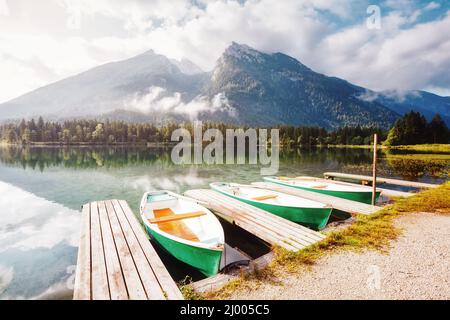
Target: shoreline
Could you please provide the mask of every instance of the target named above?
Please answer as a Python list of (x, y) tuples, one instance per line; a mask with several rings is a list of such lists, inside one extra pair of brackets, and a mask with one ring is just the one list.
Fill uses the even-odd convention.
[(395, 227), (402, 230), (402, 234), (397, 239), (392, 241), (387, 252), (364, 250), (360, 252), (337, 252), (321, 258), (312, 266), (299, 273), (273, 277), (272, 282), (266, 281), (257, 288), (246, 288), (232, 293), (228, 299), (259, 299), (263, 300), (296, 299), (310, 299), (317, 300), (330, 299), (334, 300), (349, 299), (359, 299), (363, 300), (372, 299), (450, 299), (450, 289), (448, 285), (450, 278), (450, 272), (447, 267), (450, 249), (450, 239), (445, 236), (450, 225), (450, 217), (433, 213), (416, 213), (398, 217), (394, 223)]
[[(258, 292), (258, 299), (267, 298), (266, 293), (279, 285), (283, 286), (285, 279), (291, 279), (288, 283), (291, 289), (293, 280), (298, 284), (302, 283), (301, 278), (320, 267), (321, 261), (341, 255), (348, 257), (367, 253), (371, 255), (390, 256), (392, 247), (399, 241), (403, 241), (403, 228), (398, 226), (397, 222), (401, 219), (429, 214), (434, 215), (450, 223), (450, 204), (448, 200), (450, 196), (450, 182), (445, 182), (437, 188), (424, 191), (409, 198), (398, 198), (394, 204), (388, 205), (378, 213), (366, 216), (358, 215), (352, 223), (337, 229), (325, 232), (327, 237), (320, 242), (295, 253), (278, 248), (274, 249), (274, 258), (266, 267), (245, 275), (235, 278), (219, 289), (203, 293), (195, 292), (190, 285), (184, 285), (183, 290), (186, 294), (186, 299), (228, 299), (249, 297), (251, 291), (253, 299)], [(413, 260), (412, 265), (420, 264), (421, 255), (416, 252), (409, 256)], [(349, 270), (352, 266), (344, 263), (349, 260), (344, 259), (338, 259), (343, 264), (340, 270)], [(329, 280), (320, 271), (317, 276), (329, 287)], [(427, 223), (423, 227), (428, 229), (430, 235), (434, 237), (433, 230), (434, 224)], [(423, 243), (423, 239), (415, 239), (406, 246), (412, 246)], [(292, 296), (283, 296), (283, 289), (279, 298), (286, 299), (296, 299), (302, 297)], [(314, 291), (314, 285), (308, 288)], [(450, 272), (445, 275), (450, 279)], [(399, 265), (402, 266), (401, 256)], [(447, 245), (450, 249), (450, 240)], [(301, 290), (300, 286), (294, 289)], [(446, 253), (438, 252), (442, 255)]]
[[(130, 143), (126, 142), (124, 143), (72, 143), (50, 142), (36, 142), (25, 144), (10, 143), (2, 141), (0, 143), (0, 147), (10, 146), (15, 147), (118, 147), (172, 147), (178, 144), (180, 142), (144, 142)], [(450, 144), (424, 144), (410, 145), (388, 146), (379, 144), (377, 147), (378, 150), (398, 150), (422, 152), (450, 153)], [(296, 144), (294, 145), (279, 145), (280, 148), (304, 148), (309, 149), (307, 148), (352, 149), (373, 149), (373, 145), (346, 145), (342, 144), (334, 145), (331, 144), (327, 145), (300, 145)]]
[(145, 143), (114, 143), (110, 144), (100, 143), (73, 143), (67, 144), (54, 142), (56, 143), (47, 142), (49, 143), (38, 143), (20, 144), (0, 142), (0, 147), (18, 147), (22, 148), (33, 147), (52, 147), (59, 148), (82, 147), (170, 147), (175, 145), (176, 143), (171, 142)]

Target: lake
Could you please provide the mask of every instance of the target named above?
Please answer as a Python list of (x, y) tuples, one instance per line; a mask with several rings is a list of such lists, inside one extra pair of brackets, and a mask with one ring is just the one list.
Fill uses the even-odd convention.
[[(262, 180), (259, 165), (174, 165), (170, 157), (170, 149), (134, 147), (0, 147), (0, 299), (34, 298), (51, 299), (71, 298), (77, 254), (80, 209), (83, 204), (91, 201), (117, 198), (126, 200), (136, 214), (142, 193), (152, 189), (166, 189), (181, 193), (192, 188), (205, 188), (213, 181), (229, 181), (247, 183)], [(280, 154), (280, 164), (279, 175), (294, 176), (302, 175), (321, 176), (324, 171), (336, 171), (371, 174), (372, 151), (364, 149), (316, 148), (283, 150)], [(380, 150), (379, 175), (436, 183), (444, 182), (450, 166), (449, 157), (439, 157), (431, 162), (415, 157), (405, 159), (400, 156), (390, 157)], [(225, 223), (225, 235), (227, 243), (234, 245), (244, 244), (241, 249), (254, 256), (265, 250), (258, 245), (258, 241)], [(196, 272), (159, 251), (170, 272), (177, 282), (187, 276), (197, 279), (201, 277)]]

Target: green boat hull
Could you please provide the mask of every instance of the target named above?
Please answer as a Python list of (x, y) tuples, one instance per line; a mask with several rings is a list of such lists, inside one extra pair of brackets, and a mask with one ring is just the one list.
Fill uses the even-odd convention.
[[(291, 185), (280, 182), (277, 182), (270, 180), (267, 181), (284, 186), (290, 187), (303, 190), (314, 192), (346, 199), (364, 203), (368, 204), (372, 204), (372, 192), (345, 191), (322, 190), (322, 189), (309, 188), (298, 186)], [(376, 202), (380, 196), (380, 192), (376, 192)]]
[(150, 236), (155, 241), (170, 254), (179, 260), (197, 269), (207, 277), (212, 276), (218, 273), (223, 250), (216, 250), (198, 247), (185, 244), (163, 236), (146, 226), (146, 229)]
[(328, 221), (331, 214), (332, 208), (306, 208), (283, 206), (275, 205), (244, 199), (230, 195), (230, 194), (216, 190), (221, 193), (235, 199), (264, 210), (288, 220), (301, 224), (316, 230), (320, 230), (324, 228)]

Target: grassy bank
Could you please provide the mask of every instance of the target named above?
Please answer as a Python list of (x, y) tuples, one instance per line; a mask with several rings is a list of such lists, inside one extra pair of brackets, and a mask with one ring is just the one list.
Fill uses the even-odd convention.
[[(342, 144), (339, 144), (335, 145), (328, 145), (327, 147), (331, 148), (335, 148), (352, 149), (373, 149), (373, 145), (350, 145)], [(377, 144), (377, 149), (386, 149), (387, 147), (380, 144), (378, 146)]]
[(417, 145), (407, 145), (391, 146), (387, 147), (388, 149), (401, 150), (417, 151), (428, 152), (433, 152), (450, 153), (450, 144), (419, 144)]
[(369, 216), (358, 215), (353, 224), (346, 228), (338, 231), (329, 232), (324, 240), (295, 253), (279, 248), (275, 248), (275, 258), (268, 267), (251, 274), (245, 275), (229, 283), (220, 290), (204, 294), (197, 294), (188, 286), (183, 287), (183, 291), (188, 299), (225, 299), (237, 290), (247, 288), (256, 289), (262, 282), (275, 281), (284, 274), (301, 272), (311, 267), (323, 256), (344, 250), (356, 251), (369, 250), (376, 250), (388, 252), (391, 241), (396, 239), (402, 232), (394, 226), (394, 218), (410, 213), (419, 212), (431, 212), (450, 216), (450, 181), (435, 189), (427, 190), (409, 198), (400, 198), (393, 204), (385, 207), (377, 213)]
[[(410, 145), (388, 146), (379, 144), (377, 148), (379, 149), (394, 150), (401, 150), (421, 152), (425, 152), (450, 153), (450, 144), (424, 144)], [(336, 148), (361, 149), (372, 149), (374, 145), (355, 145), (340, 144), (336, 145), (328, 145), (328, 147)]]

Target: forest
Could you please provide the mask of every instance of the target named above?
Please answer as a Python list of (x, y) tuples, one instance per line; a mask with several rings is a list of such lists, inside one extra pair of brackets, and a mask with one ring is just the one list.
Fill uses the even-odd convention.
[(435, 115), (429, 123), (424, 116), (418, 112), (411, 111), (397, 120), (392, 128), (389, 132), (386, 140), (383, 144), (390, 146), (401, 145), (424, 144), (445, 144), (450, 143), (450, 132), (447, 126), (439, 114)]
[[(129, 123), (121, 121), (69, 120), (64, 122), (46, 121), (40, 116), (37, 120), (33, 119), (7, 123), (0, 125), (0, 140), (5, 143), (25, 145), (30, 144), (89, 145), (145, 144), (150, 143), (170, 143), (172, 131), (182, 126), (193, 133), (193, 123), (178, 124), (174, 123), (158, 126), (148, 123)], [(372, 140), (373, 134), (377, 133), (382, 141), (387, 145), (430, 143), (449, 143), (449, 130), (438, 114), (429, 123), (420, 113), (410, 112), (396, 122), (393, 128), (389, 131), (371, 127), (345, 127), (332, 130), (311, 126), (278, 126), (280, 137), (280, 144), (287, 146), (315, 146), (338, 145), (369, 145)], [(227, 129), (235, 129), (239, 127), (220, 123), (203, 123), (203, 131), (212, 128), (217, 128), (224, 134)]]

